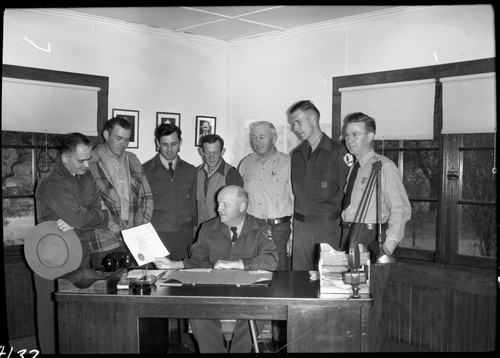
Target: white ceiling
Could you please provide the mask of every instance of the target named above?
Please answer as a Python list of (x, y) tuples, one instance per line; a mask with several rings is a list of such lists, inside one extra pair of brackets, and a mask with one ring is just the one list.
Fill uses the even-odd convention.
[(101, 17), (180, 32), (222, 40), (230, 42), (275, 33), (282, 33), (290, 30), (330, 23), (344, 19), (370, 15), (398, 8), (397, 6), (347, 6), (325, 5), (315, 6), (305, 5), (303, 6), (230, 6), (174, 7), (101, 7), (87, 8), (81, 7), (64, 8), (65, 11), (76, 12), (94, 17)]

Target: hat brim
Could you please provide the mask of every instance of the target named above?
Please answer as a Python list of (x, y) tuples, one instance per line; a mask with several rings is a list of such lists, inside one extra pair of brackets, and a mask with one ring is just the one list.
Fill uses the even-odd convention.
[[(27, 235), (24, 241), (24, 251), (27, 262), (31, 269), (39, 276), (49, 280), (53, 280), (59, 277), (75, 270), (79, 267), (82, 261), (83, 252), (81, 243), (77, 235), (73, 229), (62, 233), (58, 228), (55, 221), (48, 221), (36, 225)], [(44, 255), (48, 255), (52, 254), (50, 250), (63, 253), (60, 258), (61, 262), (56, 262), (49, 264), (43, 260)], [(56, 243), (58, 247), (50, 247)]]

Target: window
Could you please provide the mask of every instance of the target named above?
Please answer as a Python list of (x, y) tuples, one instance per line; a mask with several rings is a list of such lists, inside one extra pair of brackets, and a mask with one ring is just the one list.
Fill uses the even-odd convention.
[[(3, 218), (3, 242), (5, 246), (22, 245), (26, 234), (35, 226), (36, 211), (35, 198), (36, 181), (56, 163), (58, 156), (57, 149), (61, 135), (23, 131), (24, 129), (13, 129), (8, 131), (2, 130), (2, 196)], [(3, 64), (3, 79), (26, 81), (48, 82), (73, 86), (87, 86), (97, 89), (97, 109), (92, 105), (96, 112), (95, 116), (89, 117), (96, 121), (98, 129), (102, 128), (108, 116), (108, 78), (106, 77), (9, 65)], [(48, 121), (49, 114), (42, 115), (40, 111), (36, 113), (40, 121)], [(4, 101), (8, 101), (9, 97), (2, 92), (2, 111), (4, 107)], [(65, 133), (74, 131), (70, 125), (64, 125)], [(88, 136), (92, 142), (98, 142), (98, 136)], [(80, 117), (70, 116), (69, 121)], [(89, 107), (88, 102), (85, 107)], [(7, 120), (2, 117), (3, 121)]]
[[(436, 83), (434, 106), (434, 135), (432, 139), (420, 140), (375, 140), (375, 151), (388, 157), (398, 166), (412, 206), (412, 219), (406, 224), (405, 237), (395, 253), (396, 259), (409, 259), (444, 264), (495, 269), (497, 248), (496, 153), (495, 133), (476, 133), (442, 134), (443, 120), (443, 86), (439, 80), (444, 77), (464, 76), (491, 72), (495, 72), (495, 59), (485, 59), (451, 64), (339, 77), (333, 78), (333, 115), (332, 136), (339, 139), (342, 124), (341, 111), (341, 88), (372, 85), (381, 83), (435, 79)], [(474, 123), (474, 117), (469, 122)]]

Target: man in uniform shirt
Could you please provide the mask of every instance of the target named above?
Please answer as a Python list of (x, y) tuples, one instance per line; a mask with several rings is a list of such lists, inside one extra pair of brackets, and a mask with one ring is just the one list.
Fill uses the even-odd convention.
[(346, 144), (349, 152), (355, 156), (356, 162), (350, 171), (348, 188), (344, 199), (342, 212), (343, 230), (341, 250), (348, 250), (352, 234), (358, 235), (359, 242), (370, 251), (372, 264), (370, 268), (370, 292), (374, 299), (370, 318), (371, 324), (370, 351), (382, 351), (387, 335), (387, 325), (383, 315), (382, 302), (384, 291), (390, 272), (390, 264), (375, 265), (376, 259), (380, 254), (377, 232), (377, 203), (376, 186), (372, 189), (373, 193), (367, 203), (364, 220), (358, 221), (362, 215), (358, 214), (363, 194), (367, 188), (367, 183), (375, 163), (381, 161), (380, 171), (381, 183), (378, 183), (380, 190), (381, 211), (380, 216), (383, 229), (381, 235), (384, 254), (392, 254), (395, 249), (404, 237), (406, 223), (411, 217), (411, 206), (398, 169), (394, 163), (386, 157), (375, 153), (372, 146), (376, 131), (376, 125), (374, 119), (358, 111), (347, 116), (345, 120), (345, 134)]
[(275, 146), (277, 139), (277, 131), (272, 123), (265, 121), (250, 123), (250, 137), (253, 153), (245, 157), (239, 164), (239, 170), (244, 182), (244, 187), (249, 195), (248, 213), (254, 216), (265, 220), (272, 226), (273, 240), (278, 249), (279, 260), (278, 265), (278, 270), (291, 270), (290, 261), (292, 241), (291, 232), (291, 218), (293, 214), (293, 196), (290, 177), (291, 164), (289, 155), (278, 151)]
[(114, 222), (119, 225), (119, 229), (112, 237), (100, 231), (96, 232), (96, 241), (93, 249), (97, 252), (93, 258), (97, 266), (101, 265), (103, 256), (110, 252), (124, 251), (129, 252), (121, 237), (120, 231), (150, 222), (153, 211), (153, 196), (142, 166), (139, 160), (133, 153), (126, 151), (131, 133), (131, 124), (125, 119), (118, 116), (107, 121), (104, 126), (103, 135), (106, 143), (96, 146), (92, 152), (92, 157), (89, 162), (89, 169), (96, 181), (103, 201), (110, 211)]
[[(278, 258), (277, 249), (273, 242), (271, 228), (265, 221), (254, 217), (247, 213), (248, 201), (248, 195), (244, 189), (235, 185), (230, 185), (221, 189), (217, 196), (219, 216), (203, 223), (196, 242), (192, 245), (190, 257), (181, 261), (173, 261), (167, 258), (157, 258), (154, 262), (157, 268), (166, 269), (200, 268), (227, 269), (264, 270), (272, 271), (276, 270)], [(191, 325), (199, 347), (200, 353), (226, 353), (223, 343), (223, 335), (220, 320), (192, 319)], [(251, 353), (252, 343), (248, 320), (238, 320), (234, 332), (234, 337), (231, 344), (231, 353)]]
[[(250, 124), (250, 139), (252, 148), (254, 152), (245, 157), (240, 163), (239, 170), (243, 178), (245, 190), (249, 193), (248, 213), (254, 216), (265, 220), (271, 225), (274, 242), (278, 249), (278, 270), (291, 270), (290, 258), (292, 249), (291, 220), (293, 213), (293, 203), (294, 199), (291, 186), (290, 173), (291, 164), (289, 155), (276, 150), (277, 132), (275, 126), (269, 121), (259, 121)], [(272, 334), (275, 345), (285, 341), (286, 326), (283, 321), (272, 321)]]
[(243, 180), (237, 170), (232, 166), (223, 160), (223, 156), (225, 152), (224, 141), (219, 135), (213, 134), (208, 134), (201, 139), (201, 146), (198, 150), (204, 161), (197, 169), (197, 197), (198, 219), (198, 227), (202, 223), (217, 216), (216, 196), (218, 191), (223, 187), (227, 185), (237, 185), (243, 188)]
[(341, 236), (340, 218), (341, 204), (343, 196), (342, 192), (349, 167), (347, 165), (347, 152), (345, 147), (322, 132), (319, 125), (320, 112), (310, 100), (303, 100), (293, 105), (289, 110), (289, 118), (294, 130), (303, 141), (291, 154), (291, 177), (293, 193), (295, 197), (293, 228), (294, 233), (292, 263), (292, 270), (316, 270), (319, 259), (319, 243), (327, 243), (335, 249), (339, 247)]

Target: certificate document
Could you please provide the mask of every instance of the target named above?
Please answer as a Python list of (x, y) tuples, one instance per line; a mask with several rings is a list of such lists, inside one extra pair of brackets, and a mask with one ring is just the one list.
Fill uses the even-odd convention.
[(155, 258), (169, 256), (169, 252), (162, 242), (160, 238), (150, 222), (142, 225), (121, 231), (123, 237), (126, 244), (139, 266), (149, 263), (155, 260)]

